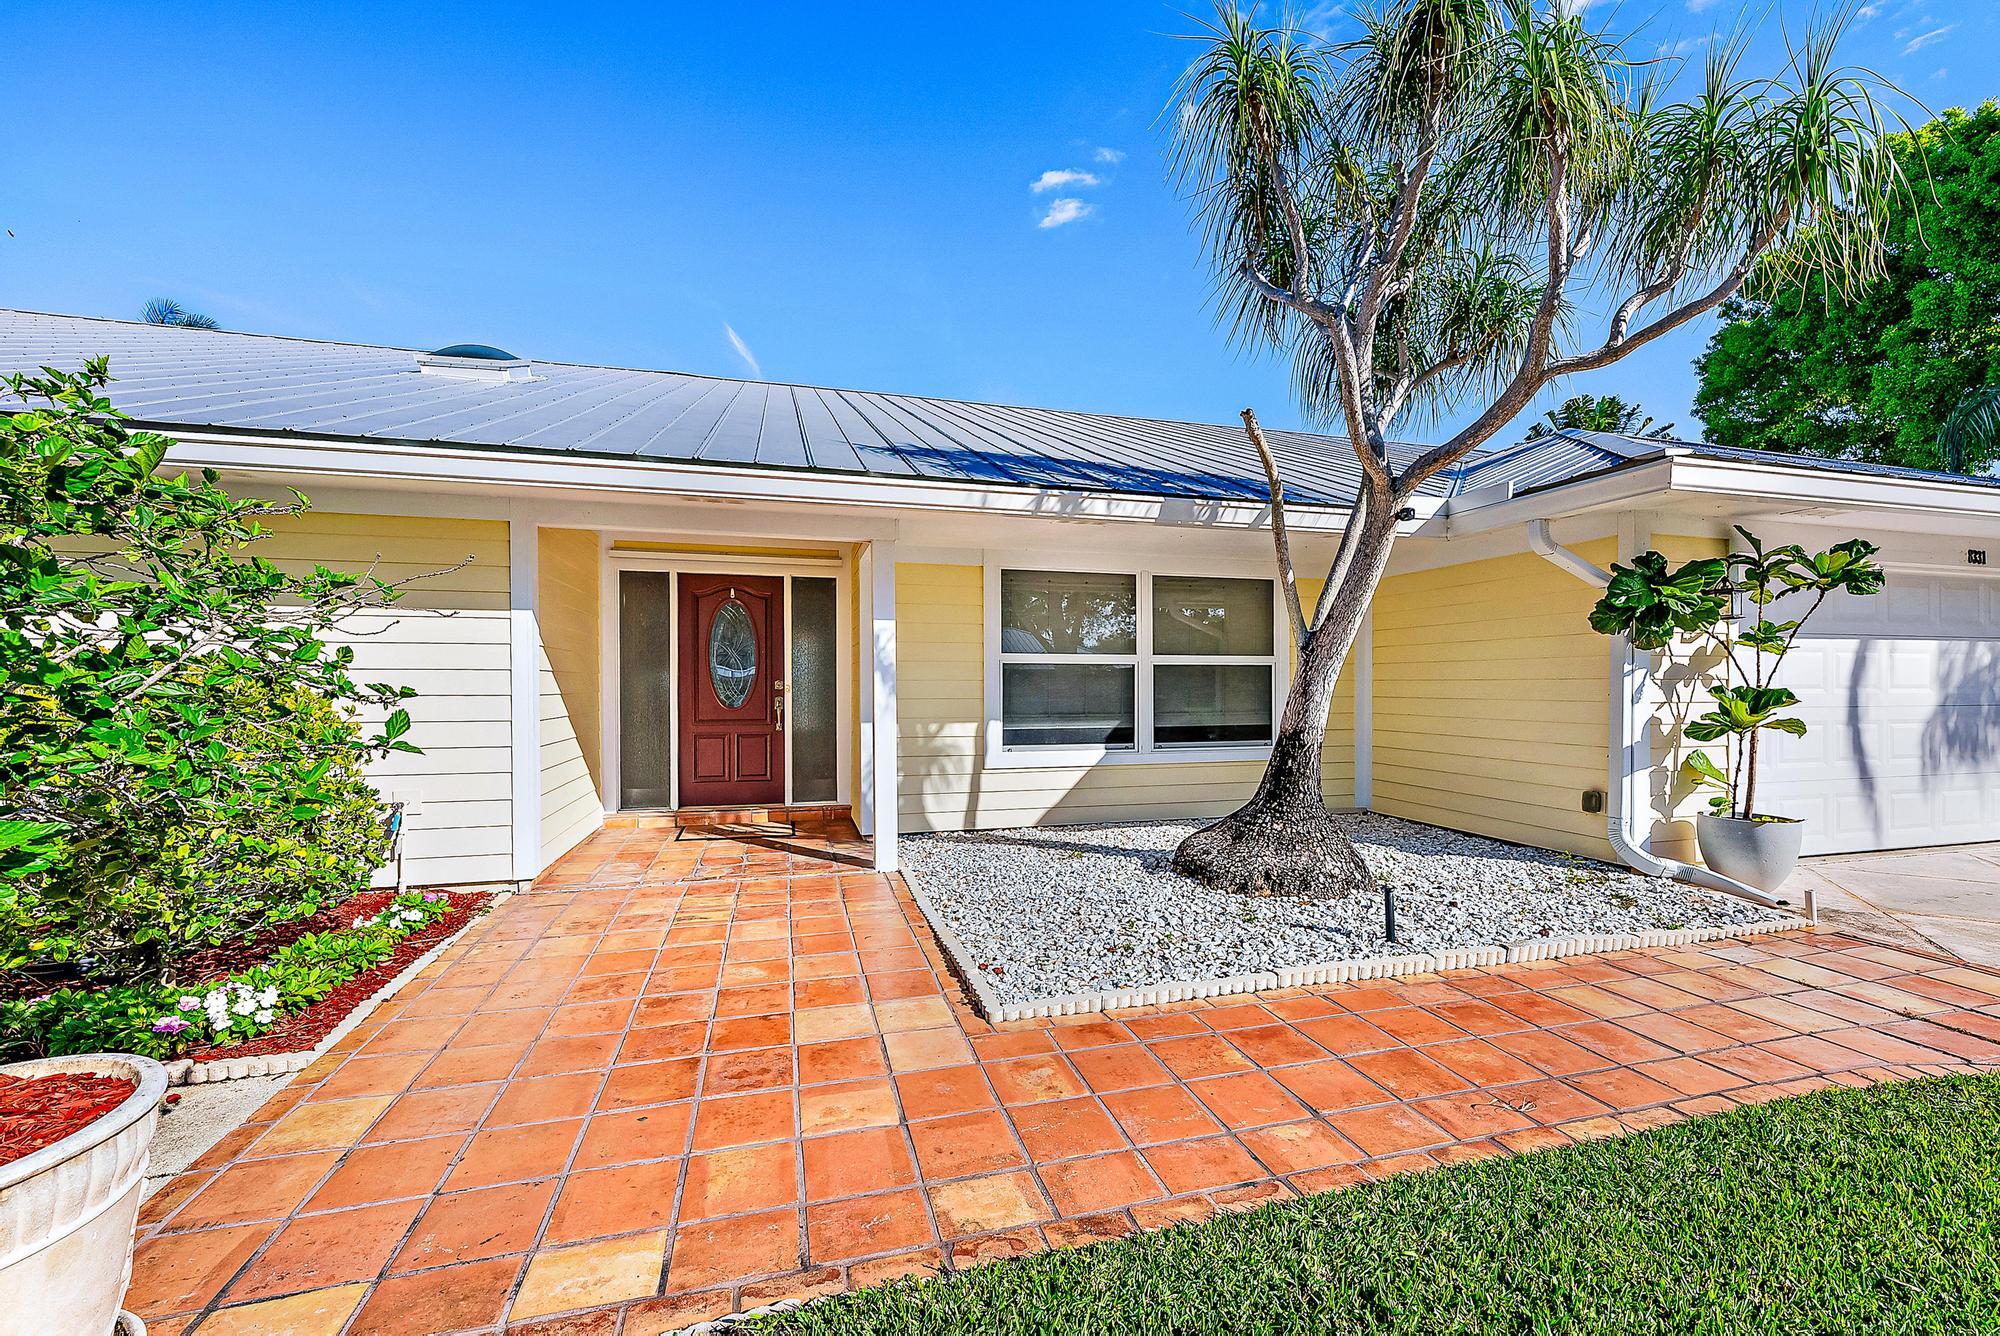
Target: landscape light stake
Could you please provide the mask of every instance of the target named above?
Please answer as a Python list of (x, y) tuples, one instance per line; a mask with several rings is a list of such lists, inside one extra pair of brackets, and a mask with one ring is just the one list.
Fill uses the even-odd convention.
[(1393, 885), (1384, 885), (1385, 928), (1387, 940), (1394, 945), (1398, 943), (1395, 891)]

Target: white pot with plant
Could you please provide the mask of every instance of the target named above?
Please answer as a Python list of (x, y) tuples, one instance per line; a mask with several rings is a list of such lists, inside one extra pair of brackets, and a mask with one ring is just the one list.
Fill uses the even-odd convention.
[(0, 1330), (48, 1336), (110, 1336), (113, 1330), (142, 1334), (144, 1326), (120, 1309), (130, 1275), (134, 1228), (143, 1178), (166, 1087), (165, 1069), (149, 1058), (128, 1054), (92, 1054), (37, 1059), (0, 1066)]
[[(1720, 762), (1699, 749), (1683, 759), (1682, 775), (1698, 787), (1710, 790), (1709, 811), (1696, 819), (1697, 844), (1704, 862), (1716, 872), (1763, 891), (1775, 892), (1795, 869), (1805, 835), (1803, 821), (1757, 809), (1759, 742), (1766, 730), (1803, 737), (1808, 725), (1789, 711), (1799, 704), (1797, 694), (1775, 682), (1784, 660), (1808, 622), (1835, 592), (1862, 597), (1880, 592), (1885, 578), (1872, 543), (1854, 537), (1815, 554), (1793, 543), (1767, 549), (1755, 536), (1738, 526), (1746, 550), (1671, 567), (1663, 555), (1648, 550), (1628, 565), (1615, 565), (1604, 596), (1592, 611), (1591, 625), (1604, 634), (1628, 636), (1636, 650), (1709, 657), (1713, 667), (1688, 675), (1691, 682), (1705, 681), (1712, 707), (1683, 724), (1683, 735), (1694, 742), (1727, 744)], [(1772, 616), (1781, 600), (1799, 615), (1783, 621)]]

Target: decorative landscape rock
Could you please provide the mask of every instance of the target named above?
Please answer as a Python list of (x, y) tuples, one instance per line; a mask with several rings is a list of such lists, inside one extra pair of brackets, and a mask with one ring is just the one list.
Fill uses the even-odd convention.
[(903, 857), (934, 907), (971, 957), (964, 962), (1003, 1003), (1175, 981), (1251, 974), (1342, 960), (1463, 949), (1525, 940), (1785, 922), (1786, 915), (1722, 895), (1596, 862), (1371, 814), (1348, 814), (1338, 819), (1379, 881), (1397, 895), (1399, 940), (1387, 941), (1380, 897), (1321, 900), (1246, 897), (1206, 887), (1171, 870), (1172, 850), (1199, 823), (1180, 821), (907, 836)]

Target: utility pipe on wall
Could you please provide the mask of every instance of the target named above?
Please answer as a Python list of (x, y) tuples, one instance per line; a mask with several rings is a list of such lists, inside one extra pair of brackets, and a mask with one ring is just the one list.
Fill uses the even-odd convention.
[[(1643, 750), (1645, 722), (1641, 708), (1650, 674), (1643, 655), (1632, 647), (1629, 637), (1619, 636), (1610, 669), (1611, 721), (1606, 836), (1614, 851), (1626, 865), (1646, 875), (1671, 878), (1742, 898), (1768, 908), (1791, 909), (1793, 904), (1701, 866), (1661, 857), (1646, 850), (1634, 824), (1643, 805), (1636, 789), (1646, 768), (1638, 763), (1638, 753)], [(1554, 540), (1548, 520), (1533, 520), (1527, 524), (1527, 543), (1535, 553), (1600, 591), (1610, 581), (1610, 574)], [(1817, 922), (1816, 904), (1810, 890), (1805, 897), (1806, 917)]]

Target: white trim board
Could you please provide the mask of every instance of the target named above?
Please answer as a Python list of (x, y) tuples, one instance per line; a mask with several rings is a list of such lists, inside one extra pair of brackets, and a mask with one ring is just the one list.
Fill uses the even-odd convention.
[(529, 513), (521, 512), (509, 517), (510, 698), (511, 840), (514, 881), (525, 888), (541, 871), (540, 636), (537, 613), (539, 573), (539, 529)]

